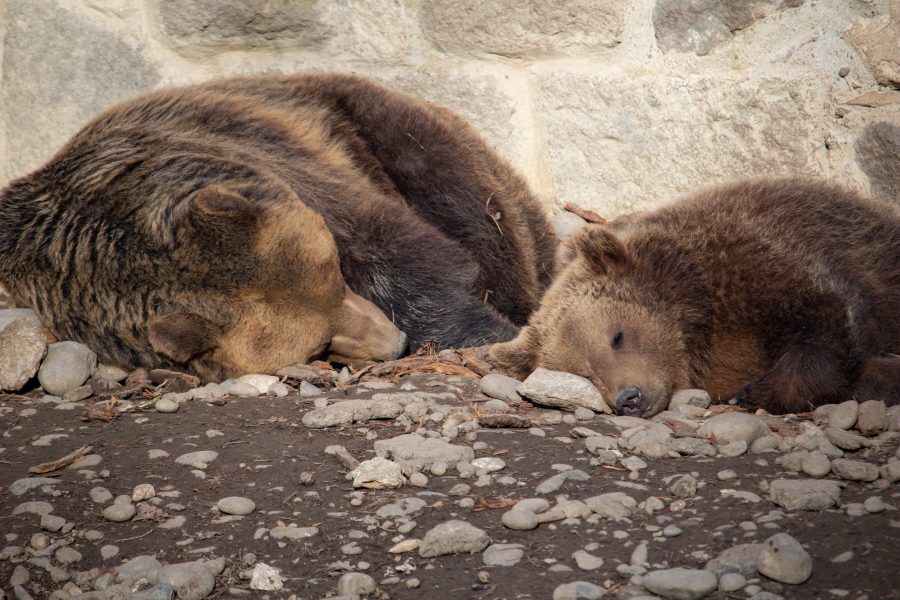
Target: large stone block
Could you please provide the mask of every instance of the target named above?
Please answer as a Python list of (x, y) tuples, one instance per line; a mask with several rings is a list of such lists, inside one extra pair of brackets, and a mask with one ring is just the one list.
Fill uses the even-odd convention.
[(706, 55), (715, 47), (730, 40), (734, 31), (747, 28), (756, 21), (776, 11), (802, 5), (805, 0), (657, 0), (653, 13), (653, 24), (659, 48), (666, 52), (673, 50)]
[(537, 2), (522, 2), (514, 0), (429, 0), (423, 8), (423, 28), (430, 39), (443, 49), (466, 53), (487, 53), (510, 57), (534, 57), (556, 54), (571, 54), (615, 46), (620, 43), (624, 24), (624, 15), (631, 5), (631, 0), (545, 0)]
[(900, 0), (891, 0), (890, 15), (885, 15), (871, 19), (865, 19), (855, 23), (846, 35), (849, 40), (861, 55), (879, 83), (890, 85), (900, 88)]
[(326, 2), (327, 8), (323, 7), (323, 17), (332, 28), (333, 36), (327, 44), (325, 53), (340, 60), (357, 60), (383, 64), (387, 62), (406, 63), (414, 60), (423, 54), (426, 43), (421, 35), (418, 12), (411, 4), (416, 0), (388, 1), (371, 0), (363, 2)]
[(208, 49), (253, 49), (271, 47), (319, 47), (332, 36), (331, 27), (322, 19), (322, 8), (320, 0), (286, 0), (255, 2), (247, 2), (243, 0), (154, 0), (154, 9), (162, 30), (175, 47), (190, 54)]
[(896, 202), (900, 197), (900, 124), (894, 124), (886, 122), (878, 122), (867, 125), (860, 134), (855, 143), (856, 156), (857, 164), (869, 179), (871, 195)]
[(25, 2), (0, 3), (0, 19), (7, 21), (0, 88), (0, 103), (7, 133), (7, 170), (10, 177), (22, 175), (40, 165), (91, 117), (122, 99), (154, 87), (159, 81), (157, 70), (142, 54), (141, 49), (127, 43), (83, 16), (66, 9), (54, 0), (31, 0)]
[(556, 198), (613, 214), (659, 206), (677, 195), (716, 181), (741, 177), (818, 171), (812, 157), (821, 145), (822, 107), (826, 104), (825, 91), (815, 77), (737, 73), (698, 75), (655, 75), (615, 69), (586, 74), (553, 70), (539, 77), (537, 94), (540, 116), (545, 125)]

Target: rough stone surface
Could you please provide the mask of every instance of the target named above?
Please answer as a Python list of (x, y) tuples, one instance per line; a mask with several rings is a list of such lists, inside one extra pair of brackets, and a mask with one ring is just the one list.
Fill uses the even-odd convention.
[(518, 380), (501, 374), (491, 373), (483, 377), (480, 382), (480, 391), (487, 396), (509, 402), (517, 402), (521, 401), (521, 396), (517, 393), (516, 388), (521, 382)]
[(878, 478), (879, 471), (877, 465), (868, 462), (846, 459), (835, 459), (832, 463), (832, 471), (838, 477), (844, 479), (870, 482)]
[(548, 2), (520, 3), (513, 1), (481, 2), (477, 0), (430, 0), (426, 3), (423, 24), (428, 37), (443, 48), (464, 52), (480, 52), (510, 57), (539, 56), (589, 51), (617, 45), (620, 41), (624, 23), (624, 15), (629, 3), (615, 0), (575, 0), (563, 3)]
[(690, 2), (679, 0), (657, 0), (653, 13), (653, 24), (658, 45), (664, 51), (674, 51), (693, 52), (700, 56), (706, 55), (716, 47), (730, 40), (734, 31), (747, 28), (755, 21), (766, 16), (770, 12), (800, 5), (805, 0), (785, 0), (773, 2), (769, 0), (697, 0)]
[(337, 591), (339, 595), (346, 596), (363, 596), (374, 592), (376, 588), (376, 582), (371, 576), (364, 573), (346, 573), (339, 578), (337, 585)]
[(799, 584), (804, 582), (811, 576), (813, 567), (812, 559), (808, 553), (798, 541), (786, 533), (778, 533), (765, 541), (758, 557), (757, 566), (760, 573), (779, 582), (790, 584)]
[(483, 551), (482, 560), (486, 566), (501, 567), (512, 567), (519, 563), (525, 554), (524, 547), (522, 544), (492, 544)]
[(757, 561), (762, 545), (757, 543), (751, 544), (740, 544), (727, 549), (722, 552), (716, 557), (707, 562), (705, 570), (710, 571), (720, 578), (727, 573), (738, 573), (747, 578), (753, 578), (757, 572)]
[(315, 409), (304, 414), (301, 422), (308, 427), (316, 428), (363, 422), (376, 419), (389, 419), (399, 416), (403, 411), (403, 406), (398, 403), (390, 401), (346, 400), (321, 408)]
[(866, 435), (875, 435), (887, 429), (889, 424), (886, 404), (882, 401), (870, 400), (860, 404), (858, 417), (856, 427), (860, 432)]
[(436, 463), (455, 464), (460, 461), (465, 461), (469, 462), (474, 459), (474, 451), (470, 447), (451, 444), (439, 439), (431, 438), (425, 438), (417, 434), (406, 434), (386, 440), (377, 440), (374, 445), (375, 451), (379, 456), (391, 459), (402, 464), (414, 465), (419, 469), (429, 469)]
[(168, 584), (175, 590), (177, 598), (187, 600), (201, 600), (211, 593), (215, 585), (215, 577), (204, 563), (197, 561), (175, 564), (162, 566), (158, 572), (157, 584)]
[(381, 457), (377, 457), (361, 462), (357, 467), (348, 473), (348, 477), (352, 478), (354, 487), (364, 487), (372, 489), (395, 488), (402, 486), (405, 481), (401, 465)]
[(81, 386), (88, 378), (96, 366), (96, 355), (88, 348), (80, 343), (69, 341), (65, 341), (52, 344), (48, 347), (46, 356), (38, 371), (38, 379), (43, 389), (49, 394), (62, 396), (67, 392)]
[(47, 342), (41, 326), (30, 318), (22, 317), (3, 327), (0, 331), (0, 390), (17, 391), (25, 385), (37, 372), (42, 360), (47, 352)]
[(897, 42), (900, 37), (900, 0), (891, 0), (890, 14), (885, 14), (869, 19), (863, 19), (855, 23), (846, 35), (849, 40), (861, 55), (879, 83), (900, 87), (900, 46)]
[(580, 407), (587, 408), (594, 411), (608, 414), (612, 412), (595, 386), (588, 380), (573, 374), (547, 370), (539, 367), (517, 388), (518, 394), (539, 405), (558, 408), (569, 411), (573, 411)]
[(900, 197), (900, 124), (893, 124), (889, 122), (882, 121), (869, 124), (860, 133), (855, 143), (856, 160), (860, 168), (868, 178), (872, 195), (890, 201)]
[(464, 521), (458, 520), (452, 520), (440, 524), (426, 532), (418, 551), (419, 555), (423, 558), (427, 558), (452, 554), (459, 554), (480, 552), (491, 542), (486, 532)]
[(824, 510), (840, 503), (840, 486), (836, 481), (828, 480), (799, 480), (777, 479), (770, 483), (769, 496), (772, 501), (780, 506), (792, 510)]

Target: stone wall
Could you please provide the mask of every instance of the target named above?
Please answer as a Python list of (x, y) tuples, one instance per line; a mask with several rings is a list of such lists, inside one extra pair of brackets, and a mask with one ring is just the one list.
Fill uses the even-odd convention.
[(610, 214), (657, 204), (695, 187), (739, 176), (782, 173), (822, 175), (879, 196), (900, 200), (900, 0), (245, 0), (0, 0), (0, 185), (40, 165), (91, 116), (115, 102), (144, 90), (238, 74), (316, 70), (353, 71), (453, 108), (469, 119), (503, 155), (519, 168), (548, 203), (571, 201)]

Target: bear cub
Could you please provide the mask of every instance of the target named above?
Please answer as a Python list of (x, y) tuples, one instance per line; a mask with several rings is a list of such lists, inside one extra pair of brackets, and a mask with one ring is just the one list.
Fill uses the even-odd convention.
[(751, 180), (704, 190), (655, 211), (584, 227), (565, 243), (569, 261), (546, 294), (541, 305), (514, 341), (495, 345), (490, 352), (494, 362), (521, 378), (537, 367), (571, 372), (592, 380), (620, 414), (648, 417), (666, 409), (673, 390), (700, 387), (722, 402), (734, 397), (740, 402), (775, 413), (802, 412), (821, 404), (848, 400), (883, 400), (890, 404), (900, 401), (900, 209), (821, 183), (792, 180)]

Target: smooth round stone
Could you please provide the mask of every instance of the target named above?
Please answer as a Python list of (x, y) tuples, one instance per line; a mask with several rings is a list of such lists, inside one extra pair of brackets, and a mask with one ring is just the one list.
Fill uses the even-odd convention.
[(742, 589), (746, 584), (746, 579), (741, 573), (724, 573), (719, 580), (719, 591), (726, 592), (733, 592)]
[(555, 588), (552, 597), (553, 600), (597, 600), (603, 597), (606, 592), (604, 588), (593, 583), (585, 581), (575, 581), (569, 583), (561, 584)]
[(299, 387), (299, 393), (301, 397), (312, 397), (320, 395), (323, 392), (320, 388), (311, 383), (306, 381), (302, 381)]
[(504, 513), (502, 517), (502, 523), (508, 528), (514, 530), (532, 530), (538, 527), (538, 518), (533, 512), (526, 510), (520, 510), (514, 509)]
[(46, 514), (41, 515), (40, 524), (41, 528), (49, 531), (56, 532), (60, 531), (65, 526), (66, 522), (65, 518), (56, 515)]
[(376, 588), (376, 582), (372, 577), (364, 573), (346, 573), (339, 578), (337, 588), (338, 595), (347, 596), (363, 596), (374, 592)]
[(111, 544), (106, 544), (100, 548), (100, 552), (101, 556), (104, 560), (108, 560), (117, 556), (120, 552), (119, 547)]
[(524, 556), (524, 546), (520, 544), (492, 544), (482, 553), (482, 560), (486, 566), (511, 567), (517, 564)]
[(642, 583), (644, 587), (654, 593), (667, 598), (673, 598), (681, 600), (698, 600), (715, 591), (718, 586), (718, 580), (711, 571), (682, 568), (673, 568), (661, 570), (652, 571), (644, 575)]
[(731, 480), (737, 478), (737, 473), (733, 470), (728, 469), (717, 472), (717, 477), (720, 481), (724, 481)]
[(880, 513), (886, 511), (886, 505), (880, 497), (874, 496), (869, 498), (864, 501), (863, 505), (865, 509), (868, 513)]
[(128, 372), (118, 367), (101, 363), (98, 366), (98, 373), (101, 378), (107, 381), (118, 383), (124, 381), (128, 376)]
[(513, 412), (513, 409), (505, 401), (497, 399), (492, 399), (483, 403), (480, 407), (480, 412), (485, 414), (508, 413)]
[(811, 557), (797, 540), (785, 533), (779, 533), (767, 539), (764, 543), (757, 560), (757, 567), (760, 573), (778, 582), (794, 585), (805, 582), (811, 575), (813, 566)]
[(48, 347), (46, 356), (38, 371), (38, 379), (45, 392), (57, 396), (64, 396), (66, 392), (81, 386), (88, 378), (96, 365), (96, 357), (95, 353), (82, 344), (72, 341), (65, 341), (52, 344)]
[(187, 453), (179, 456), (175, 459), (175, 463), (178, 464), (190, 466), (201, 464), (205, 465), (214, 461), (218, 458), (218, 452), (214, 451), (201, 451), (203, 450)]
[(216, 506), (219, 511), (225, 514), (243, 516), (248, 515), (254, 511), (256, 507), (255, 503), (250, 498), (235, 496), (222, 498), (218, 501)]
[(491, 472), (502, 470), (506, 465), (505, 461), (498, 457), (484, 457), (482, 458), (474, 459), (471, 463), (476, 469)]
[(117, 522), (124, 522), (129, 520), (136, 514), (136, 507), (129, 502), (116, 502), (106, 508), (102, 511), (102, 517), (108, 521)]
[(748, 445), (746, 441), (742, 440), (737, 440), (719, 447), (719, 452), (722, 456), (729, 457), (735, 457), (740, 456), (746, 453), (748, 449)]
[(507, 402), (517, 402), (521, 401), (521, 396), (517, 393), (516, 389), (521, 382), (513, 378), (500, 374), (489, 374), (484, 376), (480, 382), (480, 389), (483, 394), (492, 398)]
[(662, 532), (665, 537), (675, 537), (679, 536), (683, 533), (681, 529), (674, 525), (670, 525), (665, 527)]
[(82, 554), (73, 548), (67, 546), (57, 549), (54, 555), (57, 562), (65, 566), (79, 562), (83, 558)]
[(179, 403), (172, 400), (168, 398), (160, 398), (155, 404), (155, 408), (157, 412), (162, 413), (173, 413), (179, 410), (180, 406)]
[(417, 487), (425, 487), (428, 483), (428, 479), (426, 475), (420, 472), (416, 472), (409, 476), (409, 481), (410, 485)]
[(12, 514), (14, 515), (22, 513), (30, 513), (38, 515), (44, 515), (52, 513), (53, 507), (50, 503), (43, 501), (33, 501), (29, 502), (25, 502), (18, 505), (13, 509)]
[(253, 385), (234, 379), (229, 379), (220, 384), (223, 393), (228, 395), (242, 397), (256, 397), (260, 395), (260, 390)]
[(550, 504), (548, 500), (544, 498), (527, 498), (519, 501), (515, 504), (512, 510), (520, 510), (535, 513), (541, 513), (546, 511), (550, 508)]
[(857, 401), (853, 400), (849, 400), (835, 406), (828, 415), (828, 425), (835, 428), (847, 430), (852, 428), (857, 420), (859, 412), (859, 405)]
[(831, 460), (823, 453), (818, 451), (814, 451), (803, 457), (801, 464), (803, 472), (812, 477), (822, 477), (828, 474), (831, 470)]
[(580, 421), (589, 421), (593, 419), (595, 415), (594, 411), (588, 408), (580, 407), (575, 410), (573, 414), (576, 419)]

